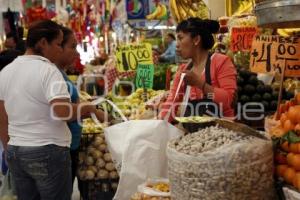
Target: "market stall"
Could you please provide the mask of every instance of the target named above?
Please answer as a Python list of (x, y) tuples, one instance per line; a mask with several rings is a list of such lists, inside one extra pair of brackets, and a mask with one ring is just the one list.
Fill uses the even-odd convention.
[[(218, 17), (220, 29), (214, 36), (216, 42), (211, 52), (224, 54), (231, 58), (237, 73), (237, 88), (234, 104), (235, 116), (230, 120), (213, 116), (204, 116), (182, 117), (179, 110), (172, 124), (164, 120), (159, 120), (158, 116), (167, 98), (178, 67), (189, 62), (180, 58), (176, 58), (177, 63), (161, 63), (158, 56), (168, 47), (163, 38), (169, 33), (175, 33), (176, 24), (191, 17), (210, 18), (211, 10), (209, 1), (175, 0), (136, 0), (132, 1), (104, 0), (66, 0), (62, 1), (22, 1), (23, 10), (18, 10), (16, 22), (25, 27), (37, 19), (51, 19), (72, 29), (76, 35), (78, 42), (77, 49), (80, 55), (73, 68), (68, 69), (67, 74), (77, 87), (81, 102), (91, 102), (109, 115), (109, 122), (101, 123), (93, 116), (83, 119), (78, 119), (82, 127), (82, 132), (77, 174), (80, 197), (85, 200), (100, 199), (108, 200), (115, 199), (147, 200), (220, 199), (300, 199), (290, 197), (300, 195), (300, 147), (300, 115), (300, 85), (298, 80), (300, 67), (299, 13), (300, 2), (296, 0), (286, 1), (226, 1), (227, 16)], [(4, 46), (4, 35), (0, 25), (0, 51)], [(185, 79), (181, 76), (178, 88)], [(169, 114), (174, 110), (172, 105)]]

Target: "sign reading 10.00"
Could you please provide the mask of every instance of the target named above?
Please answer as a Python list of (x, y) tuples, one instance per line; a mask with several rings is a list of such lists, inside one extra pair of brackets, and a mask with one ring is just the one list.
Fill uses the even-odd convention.
[(153, 64), (152, 53), (152, 48), (151, 44), (147, 43), (143, 43), (141, 44), (132, 44), (118, 47), (116, 50), (117, 65), (117, 69), (119, 72), (132, 71), (136, 71), (139, 64)]

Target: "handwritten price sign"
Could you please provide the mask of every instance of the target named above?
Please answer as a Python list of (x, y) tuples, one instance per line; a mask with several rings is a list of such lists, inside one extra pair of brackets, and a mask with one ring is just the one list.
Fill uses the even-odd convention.
[(140, 44), (132, 45), (134, 44), (123, 46), (121, 46), (116, 49), (117, 65), (117, 70), (120, 72), (131, 71), (135, 71), (137, 68), (139, 64), (153, 64), (152, 53), (152, 48), (151, 44), (147, 43), (142, 43), (144, 44)]
[(235, 52), (238, 51), (250, 51), (253, 39), (253, 38), (257, 32), (257, 28), (255, 27), (233, 27), (231, 32), (231, 42), (230, 47), (231, 51)]
[(152, 64), (149, 65), (139, 64), (137, 71), (136, 80), (136, 87), (139, 88), (153, 88), (154, 69), (154, 65)]
[(280, 36), (276, 36), (256, 35), (253, 41), (250, 60), (250, 67), (251, 71), (261, 73), (279, 71), (281, 74), (285, 66), (285, 76), (292, 77), (300, 77), (300, 39), (296, 37), (286, 38)]

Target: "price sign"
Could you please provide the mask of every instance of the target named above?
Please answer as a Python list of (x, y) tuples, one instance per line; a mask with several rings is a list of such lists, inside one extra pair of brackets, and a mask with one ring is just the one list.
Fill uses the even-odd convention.
[(238, 51), (250, 51), (253, 39), (253, 38), (257, 32), (257, 28), (255, 27), (233, 27), (231, 32), (231, 42), (230, 47), (231, 51), (235, 52)]
[(139, 64), (137, 71), (136, 80), (136, 87), (139, 88), (151, 88), (153, 87), (154, 69), (154, 65), (152, 64), (147, 65), (143, 64)]
[(116, 51), (117, 65), (117, 70), (120, 72), (131, 71), (135, 71), (137, 68), (139, 64), (153, 64), (152, 52), (152, 48), (151, 44), (147, 43), (143, 43), (141, 44), (134, 44), (123, 46), (117, 47)]
[(277, 71), (281, 74), (285, 66), (285, 76), (292, 77), (300, 77), (300, 39), (296, 37), (286, 38), (280, 36), (276, 36), (256, 35), (253, 41), (250, 60), (250, 67), (251, 71), (261, 73), (272, 72)]

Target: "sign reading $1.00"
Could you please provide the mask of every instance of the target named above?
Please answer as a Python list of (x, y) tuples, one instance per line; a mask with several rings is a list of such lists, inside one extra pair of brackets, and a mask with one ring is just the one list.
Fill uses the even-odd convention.
[(152, 51), (152, 45), (148, 43), (144, 43), (140, 44), (133, 44), (117, 47), (116, 51), (117, 65), (117, 69), (119, 72), (132, 71), (136, 71), (139, 64), (153, 64)]

